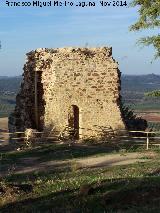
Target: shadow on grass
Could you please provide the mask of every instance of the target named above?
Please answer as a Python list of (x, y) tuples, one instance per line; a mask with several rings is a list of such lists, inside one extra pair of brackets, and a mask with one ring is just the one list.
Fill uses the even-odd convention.
[[(35, 166), (25, 167), (21, 167), (14, 171), (9, 174), (5, 175), (1, 178), (7, 180), (5, 181), (13, 182), (17, 181), (22, 182), (30, 181), (32, 182), (38, 179), (45, 180), (60, 178), (63, 179), (63, 174), (69, 176), (73, 176), (74, 171), (75, 172), (80, 174), (79, 175), (85, 174), (85, 175), (89, 176), (93, 174), (96, 176), (97, 174), (105, 172), (111, 170), (116, 172), (120, 165), (121, 166), (129, 167), (130, 164), (137, 163), (133, 165), (135, 166), (135, 167), (139, 165), (139, 163), (145, 163), (143, 162), (137, 162), (137, 157), (136, 155), (136, 159), (130, 158), (124, 155), (120, 156), (116, 159), (112, 158), (107, 160), (105, 159), (99, 163), (99, 162), (92, 165), (85, 165), (81, 160), (80, 162), (76, 161), (59, 161), (61, 162), (57, 163), (54, 161), (48, 161), (46, 165), (46, 161), (44, 164), (36, 164)], [(131, 161), (128, 160), (130, 159)]]
[[(108, 153), (118, 152), (120, 150), (125, 147), (113, 144), (94, 145), (75, 144), (71, 145), (67, 144), (57, 144), (52, 143), (48, 144), (37, 145), (31, 149), (28, 149), (20, 151), (15, 151), (1, 152), (0, 167), (0, 177), (4, 177), (8, 175), (8, 171), (13, 174), (14, 173), (23, 173), (17, 176), (21, 179), (20, 177), (34, 177), (33, 172), (38, 173), (42, 171), (53, 170), (53, 172), (70, 171), (70, 166), (66, 160), (72, 160), (78, 158), (89, 157), (99, 155), (104, 155)], [(117, 163), (113, 159), (112, 162), (103, 162), (104, 166), (108, 165), (109, 166), (114, 163)], [(17, 175), (12, 175), (13, 179)], [(102, 163), (98, 166), (102, 167)], [(128, 143), (126, 147), (129, 147)]]
[(27, 198), (21, 201), (11, 203), (6, 205), (0, 209), (0, 212), (25, 212), (53, 212), (57, 213), (66, 212), (98, 212), (96, 213), (103, 212), (138, 212), (160, 212), (160, 177), (145, 177), (147, 178), (124, 179), (106, 180), (100, 183), (96, 183), (92, 184), (93, 189), (91, 194), (85, 195), (79, 193), (79, 188), (72, 190), (64, 190), (46, 195), (34, 198)]
[[(0, 162), (0, 175), (1, 177), (8, 176), (8, 171), (13, 174), (17, 169), (19, 174), (21, 170), (22, 171), (22, 175), (17, 175), (17, 177), (25, 177), (31, 176), (33, 177), (35, 175), (31, 175), (37, 170), (37, 174), (41, 170), (49, 170), (51, 169), (59, 172), (62, 170), (68, 170), (68, 166), (67, 162), (63, 162), (66, 160), (69, 160), (81, 157), (85, 157), (94, 155), (98, 154), (102, 154), (109, 153), (110, 149), (104, 147), (90, 146), (81, 146), (83, 145), (70, 146), (67, 144), (62, 144), (64, 145), (58, 144), (44, 144), (31, 149), (25, 150), (18, 152), (19, 151), (7, 152), (2, 152)], [(58, 165), (55, 164), (56, 161), (60, 161)], [(27, 173), (29, 175), (23, 175), (23, 173)]]
[(24, 158), (29, 158), (33, 157), (34, 158), (38, 158), (38, 163), (42, 162), (58, 160), (58, 161), (67, 160), (75, 158), (86, 157), (98, 154), (103, 154), (112, 152), (114, 149), (108, 147), (96, 146), (90, 146), (76, 145), (70, 146), (67, 144), (59, 145), (61, 144), (51, 144), (45, 145), (38, 146), (32, 149), (29, 149), (18, 152), (19, 151), (9, 152), (2, 152), (2, 156), (1, 163), (11, 163), (13, 162), (19, 164), (22, 162), (20, 160)]
[(115, 141), (105, 142), (107, 143), (93, 145), (91, 144), (76, 144), (76, 143), (71, 145), (69, 144), (59, 144), (55, 143), (45, 144), (36, 145), (35, 147), (18, 152), (19, 151), (11, 152), (10, 148), (8, 153), (5, 148), (4, 150), (0, 146), (0, 153), (4, 153), (5, 157), (11, 160), (16, 161), (18, 162), (20, 158), (29, 157), (39, 157), (39, 161), (58, 160), (65, 160), (74, 158), (87, 157), (98, 154), (103, 154), (108, 153), (117, 152), (122, 149), (124, 149), (127, 151), (136, 151), (139, 147), (139, 146), (135, 141), (131, 141), (125, 140), (124, 139), (120, 140), (116, 139)]

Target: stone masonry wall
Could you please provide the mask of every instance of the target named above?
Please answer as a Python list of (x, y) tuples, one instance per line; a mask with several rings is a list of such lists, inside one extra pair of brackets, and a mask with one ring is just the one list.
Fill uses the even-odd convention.
[[(61, 133), (69, 123), (69, 111), (72, 106), (76, 106), (79, 111), (78, 119), (79, 131), (81, 138), (93, 136), (98, 137), (108, 126), (114, 130), (125, 129), (125, 126), (121, 115), (120, 104), (120, 73), (117, 62), (112, 57), (112, 52), (111, 48), (102, 47), (104, 48), (70, 48), (48, 49), (38, 49), (27, 54), (27, 61), (24, 67), (24, 79), (21, 88), (21, 90), (17, 97), (17, 104), (13, 115), (10, 120), (10, 129), (15, 130), (23, 130), (26, 128), (36, 128), (46, 130), (52, 129), (54, 134), (55, 130)], [(38, 94), (38, 127), (35, 126), (35, 72), (38, 76), (38, 82), (37, 86)]]

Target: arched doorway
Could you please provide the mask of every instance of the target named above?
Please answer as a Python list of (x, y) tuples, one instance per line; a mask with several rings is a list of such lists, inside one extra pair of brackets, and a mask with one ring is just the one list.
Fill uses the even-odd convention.
[(79, 109), (76, 105), (72, 105), (69, 109), (68, 118), (68, 123), (70, 134), (74, 139), (79, 139)]

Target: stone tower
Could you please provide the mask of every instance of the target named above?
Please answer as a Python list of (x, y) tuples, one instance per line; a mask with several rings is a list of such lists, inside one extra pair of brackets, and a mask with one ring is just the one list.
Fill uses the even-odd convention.
[(126, 129), (122, 117), (120, 107), (120, 73), (117, 62), (112, 57), (112, 48), (102, 47), (104, 48), (69, 48), (47, 49), (38, 49), (27, 54), (27, 60), (24, 68), (23, 81), (21, 85), (21, 89), (17, 97), (15, 110), (10, 119), (10, 130), (15, 131), (19, 130), (23, 131), (27, 128), (35, 128), (41, 130), (52, 130), (54, 135), (55, 134), (62, 132), (67, 126), (73, 130), (76, 138), (94, 137), (98, 137), (104, 133), (106, 128), (112, 128), (113, 130)]

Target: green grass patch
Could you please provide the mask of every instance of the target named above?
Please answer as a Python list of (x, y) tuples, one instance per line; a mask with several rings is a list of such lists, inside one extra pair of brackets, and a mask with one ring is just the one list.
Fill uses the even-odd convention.
[[(63, 165), (58, 168), (56, 166), (40, 171), (15, 174), (12, 172), (8, 173), (6, 177), (1, 178), (1, 183), (9, 190), (2, 194), (0, 200), (0, 212), (22, 212), (26, 213), (33, 212), (96, 212), (148, 212), (159, 212), (160, 210), (160, 169), (159, 164), (160, 158), (159, 151), (155, 151), (155, 158), (143, 157), (150, 160), (142, 163), (138, 162), (133, 164), (108, 167), (81, 168), (75, 163), (74, 159), (94, 156), (107, 155), (114, 151), (104, 146), (75, 146), (46, 144), (41, 146), (19, 152), (16, 151), (3, 153), (1, 157), (1, 165), (22, 165), (21, 159), (32, 157), (38, 158), (39, 163), (44, 163), (48, 162), (73, 160), (70, 164), (63, 168)], [(14, 191), (9, 188), (9, 185), (14, 183), (22, 184), (31, 184), (33, 187), (33, 191), (27, 193), (22, 191)], [(80, 193), (80, 188), (85, 185), (89, 185), (92, 189), (90, 193)], [(125, 155), (125, 152), (119, 152)]]

